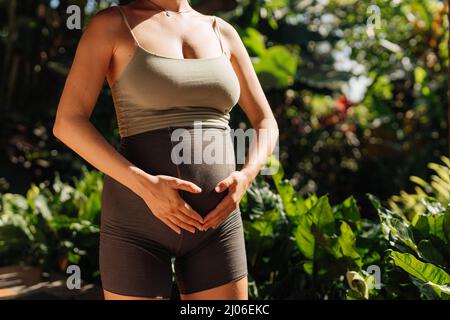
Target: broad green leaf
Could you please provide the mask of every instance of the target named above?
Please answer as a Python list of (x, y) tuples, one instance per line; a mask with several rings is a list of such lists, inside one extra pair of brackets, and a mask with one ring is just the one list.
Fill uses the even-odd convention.
[(294, 83), (298, 62), (298, 57), (289, 52), (288, 49), (281, 45), (277, 45), (266, 49), (265, 53), (254, 63), (255, 70), (264, 88), (268, 89), (275, 88), (285, 88), (290, 86)]
[(266, 50), (263, 36), (257, 29), (253, 28), (245, 28), (244, 33), (241, 37), (244, 44), (249, 53), (249, 55), (254, 56), (260, 56), (264, 54)]
[(351, 222), (355, 224), (358, 228), (359, 230), (360, 226), (360, 223), (361, 219), (359, 210), (355, 199), (351, 196), (343, 201), (342, 203), (337, 206), (336, 205), (335, 215), (337, 219), (342, 219), (348, 222)]
[(308, 275), (312, 276), (313, 272), (314, 262), (312, 261), (308, 261), (303, 264), (303, 269)]
[(278, 221), (280, 216), (280, 212), (278, 211), (273, 210), (263, 214), (261, 217), (254, 221), (253, 220), (252, 226), (255, 230), (259, 231), (261, 237), (272, 235), (274, 231), (274, 227), (277, 222)]
[(381, 221), (383, 233), (384, 233), (386, 238), (392, 237), (395, 240), (400, 241), (413, 250), (416, 251), (417, 247), (415, 243), (413, 235), (412, 228), (405, 218), (391, 211), (386, 208), (382, 207), (380, 201), (375, 197), (371, 195), (367, 195), (377, 211)]
[(279, 169), (272, 177), (276, 188), (282, 200), (283, 205), (287, 216), (291, 217), (295, 217), (303, 214), (307, 212), (311, 207), (311, 199), (303, 199), (302, 197), (298, 196), (293, 186), (287, 180), (283, 179), (284, 175), (284, 171), (280, 163), (273, 157), (270, 161), (276, 161)]
[(448, 244), (450, 244), (450, 210), (448, 207), (445, 213), (443, 225), (444, 233), (446, 237), (446, 241), (444, 241)]
[(424, 263), (417, 259), (413, 255), (406, 253), (402, 253), (395, 251), (391, 251), (390, 255), (392, 258), (395, 265), (401, 268), (412, 276), (420, 280), (425, 284), (431, 287), (433, 290), (439, 297), (444, 298), (448, 296), (448, 292), (450, 284), (450, 275), (448, 274), (442, 269), (430, 263)]
[(327, 196), (323, 196), (319, 198), (317, 203), (312, 207), (308, 213), (312, 216), (312, 220), (316, 225), (319, 231), (327, 235), (331, 235), (335, 233), (335, 221), (332, 208), (331, 207)]
[[(412, 224), (415, 228), (421, 232), (424, 237), (430, 236), (434, 236), (446, 242), (448, 234), (446, 234), (445, 225), (444, 225), (447, 213), (445, 212), (438, 212), (434, 213), (430, 213), (422, 214), (418, 215), (413, 219)], [(429, 209), (429, 206), (426, 207)]]
[(294, 232), (294, 236), (296, 241), (297, 246), (302, 254), (307, 258), (314, 261), (315, 243), (315, 238), (311, 231), (312, 221), (311, 217), (308, 215), (303, 215), (299, 217), (299, 218), (297, 227)]
[(433, 245), (430, 240), (421, 240), (418, 244), (418, 252), (421, 258), (425, 259), (425, 260), (434, 264), (441, 265), (441, 266), (445, 265), (445, 261), (444, 257)]
[(80, 207), (79, 215), (80, 219), (91, 221), (93, 221), (100, 215), (101, 207), (101, 196), (99, 192), (98, 191), (96, 192), (92, 192), (89, 196), (85, 204), (81, 209)]
[(348, 224), (342, 221), (340, 228), (340, 234), (338, 240), (340, 247), (340, 249), (343, 255), (349, 257), (360, 267), (362, 266), (361, 258), (359, 254), (356, 249), (355, 242), (356, 242), (356, 238), (352, 230)]

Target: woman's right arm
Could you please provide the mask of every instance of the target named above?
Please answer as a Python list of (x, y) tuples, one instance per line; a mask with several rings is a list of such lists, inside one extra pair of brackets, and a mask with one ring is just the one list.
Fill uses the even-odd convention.
[(58, 139), (99, 170), (119, 182), (144, 199), (154, 214), (175, 231), (179, 233), (181, 227), (192, 232), (194, 226), (200, 229), (203, 221), (200, 215), (187, 205), (178, 194), (177, 189), (193, 192), (201, 192), (200, 188), (193, 183), (172, 177), (150, 175), (134, 165), (124, 157), (110, 144), (105, 139), (89, 120), (116, 50), (119, 31), (121, 27), (121, 17), (116, 8), (111, 8), (100, 11), (92, 18), (80, 39), (72, 66), (67, 77), (57, 111), (53, 129), (53, 133)]

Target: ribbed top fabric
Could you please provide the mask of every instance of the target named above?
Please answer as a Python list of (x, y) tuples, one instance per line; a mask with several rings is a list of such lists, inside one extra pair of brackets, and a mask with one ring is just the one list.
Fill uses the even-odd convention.
[(240, 94), (239, 82), (222, 44), (221, 36), (216, 17), (214, 15), (214, 30), (219, 40), (223, 52), (220, 56), (211, 58), (187, 59), (170, 58), (151, 53), (142, 47), (137, 40), (121, 7), (117, 6), (127, 27), (134, 39), (136, 47), (134, 54), (129, 63), (111, 88), (119, 129), (120, 136), (125, 137), (151, 130), (159, 129), (164, 127), (189, 126), (193, 125), (195, 121), (201, 121), (203, 125), (214, 125), (228, 128), (230, 110), (237, 104)]

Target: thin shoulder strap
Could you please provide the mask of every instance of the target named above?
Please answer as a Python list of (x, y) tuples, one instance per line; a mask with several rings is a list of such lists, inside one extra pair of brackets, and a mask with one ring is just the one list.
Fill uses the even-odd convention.
[(133, 38), (136, 45), (139, 45), (139, 43), (132, 30), (129, 23), (123, 8), (119, 5), (115, 6), (117, 7), (128, 29)]
[(214, 29), (218, 37), (220, 44), (222, 52), (223, 53), (225, 53), (224, 47), (223, 46), (221, 34), (220, 29), (218, 23), (217, 16), (214, 16)]

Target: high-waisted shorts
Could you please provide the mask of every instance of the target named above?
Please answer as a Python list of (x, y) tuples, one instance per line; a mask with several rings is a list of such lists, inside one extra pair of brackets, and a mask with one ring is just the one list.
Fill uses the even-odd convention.
[[(156, 217), (141, 198), (129, 189), (109, 176), (105, 174), (102, 198), (99, 259), (101, 279), (104, 290), (121, 295), (140, 297), (171, 297), (173, 273), (180, 293), (186, 294), (210, 289), (240, 279), (247, 275), (247, 264), (241, 213), (237, 207), (216, 229), (211, 228), (206, 231), (196, 230), (194, 234), (184, 229), (178, 234)], [(229, 129), (215, 128), (188, 128), (179, 136), (179, 142), (173, 141), (178, 129), (170, 127), (142, 133), (122, 138), (119, 152), (133, 164), (152, 175), (167, 175), (190, 181), (202, 188), (202, 193), (195, 194), (184, 191), (179, 191), (182, 198), (195, 210), (204, 217), (226, 196), (227, 192), (217, 193), (214, 189), (217, 183), (225, 178), (235, 170), (234, 153)], [(202, 155), (209, 159), (202, 159)], [(184, 160), (180, 162), (180, 155)], [(187, 160), (190, 155), (191, 161)]]

